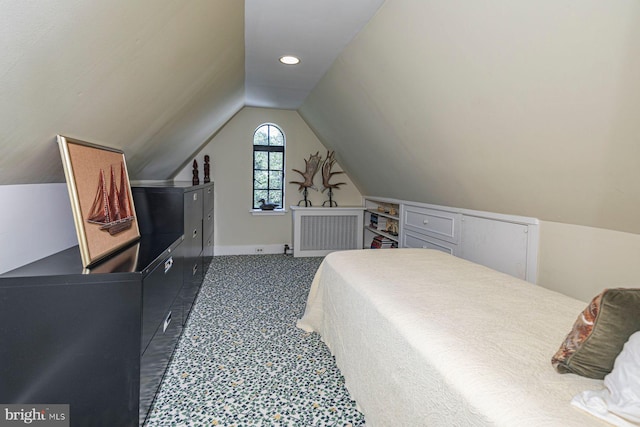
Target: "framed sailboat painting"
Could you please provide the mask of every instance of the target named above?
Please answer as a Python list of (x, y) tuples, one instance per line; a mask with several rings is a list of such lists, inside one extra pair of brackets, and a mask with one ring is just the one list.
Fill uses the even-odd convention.
[(64, 136), (58, 135), (58, 141), (68, 188), (83, 265), (85, 267), (93, 265), (139, 238), (140, 236), (124, 154), (121, 150), (102, 146)]

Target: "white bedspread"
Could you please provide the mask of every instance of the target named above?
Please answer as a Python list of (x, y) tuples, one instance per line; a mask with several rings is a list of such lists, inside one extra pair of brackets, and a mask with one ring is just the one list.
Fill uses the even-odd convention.
[(305, 331), (317, 331), (334, 355), (351, 394), (364, 413), (368, 427), (499, 425), (506, 426), (602, 426), (603, 422), (570, 405), (571, 397), (584, 390), (602, 388), (602, 381), (588, 379), (571, 374), (559, 374), (551, 367), (550, 360), (586, 303), (438, 251), (418, 249), (335, 251), (324, 259), (312, 284), (305, 313), (297, 325)]

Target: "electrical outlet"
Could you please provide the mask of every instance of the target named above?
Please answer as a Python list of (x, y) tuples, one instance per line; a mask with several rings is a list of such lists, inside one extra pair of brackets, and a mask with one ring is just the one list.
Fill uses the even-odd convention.
[(263, 253), (263, 248), (259, 247), (255, 248), (255, 253)]

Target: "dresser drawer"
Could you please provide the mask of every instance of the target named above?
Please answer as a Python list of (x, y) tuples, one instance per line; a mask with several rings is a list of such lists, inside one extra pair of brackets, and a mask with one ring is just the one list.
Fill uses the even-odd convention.
[(204, 211), (206, 212), (213, 211), (214, 207), (214, 189), (213, 185), (211, 185), (203, 189), (204, 205)]
[(202, 252), (204, 235), (203, 236), (202, 222), (195, 223), (190, 223), (187, 229), (185, 224), (184, 238), (185, 250), (185, 257), (197, 257)]
[(160, 264), (150, 273), (143, 280), (142, 330), (141, 354), (145, 351), (157, 329), (170, 309), (171, 306), (182, 288), (183, 278), (183, 268), (182, 247), (178, 246), (171, 254), (166, 256)]
[(214, 212), (212, 211), (208, 211), (210, 212), (205, 212), (203, 220), (203, 239), (205, 239), (203, 244), (207, 245), (206, 244), (206, 239), (207, 239), (213, 234), (214, 230)]
[(209, 257), (209, 258), (214, 256), (214, 235), (212, 232), (205, 243), (204, 241), (203, 254), (204, 257)]
[(165, 312), (155, 333), (140, 361), (140, 388), (139, 411), (139, 425), (143, 425), (146, 418), (149, 412), (153, 401), (162, 381), (164, 375), (183, 330), (182, 307), (180, 301), (176, 299), (173, 305)]
[(202, 250), (203, 240), (203, 190), (200, 189), (187, 192), (183, 195), (185, 199), (184, 204), (185, 215), (184, 232), (185, 258), (188, 259), (198, 257)]
[(457, 255), (458, 247), (453, 243), (429, 237), (418, 233), (414, 233), (406, 230), (403, 236), (402, 247), (408, 248), (412, 248), (435, 249), (453, 255)]
[(204, 278), (204, 260), (201, 255), (200, 257), (191, 260), (189, 264), (189, 268), (185, 268), (183, 285), (179, 295), (182, 305), (183, 325), (187, 321), (190, 311), (197, 296)]
[(404, 226), (405, 230), (411, 230), (415, 232), (421, 233), (453, 243), (458, 243), (460, 237), (459, 226), (461, 218), (461, 214), (424, 208), (415, 206), (405, 205), (403, 213)]
[(190, 241), (195, 240), (194, 244), (200, 251), (202, 247), (202, 238), (203, 200), (203, 189), (199, 189), (184, 193), (184, 218), (185, 222), (184, 227), (185, 242), (187, 245), (191, 245)]

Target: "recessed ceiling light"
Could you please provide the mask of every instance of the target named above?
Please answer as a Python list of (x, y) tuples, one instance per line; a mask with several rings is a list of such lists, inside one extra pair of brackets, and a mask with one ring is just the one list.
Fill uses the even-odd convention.
[(283, 56), (278, 60), (282, 63), (286, 65), (295, 65), (299, 63), (300, 61), (300, 59), (294, 56)]

